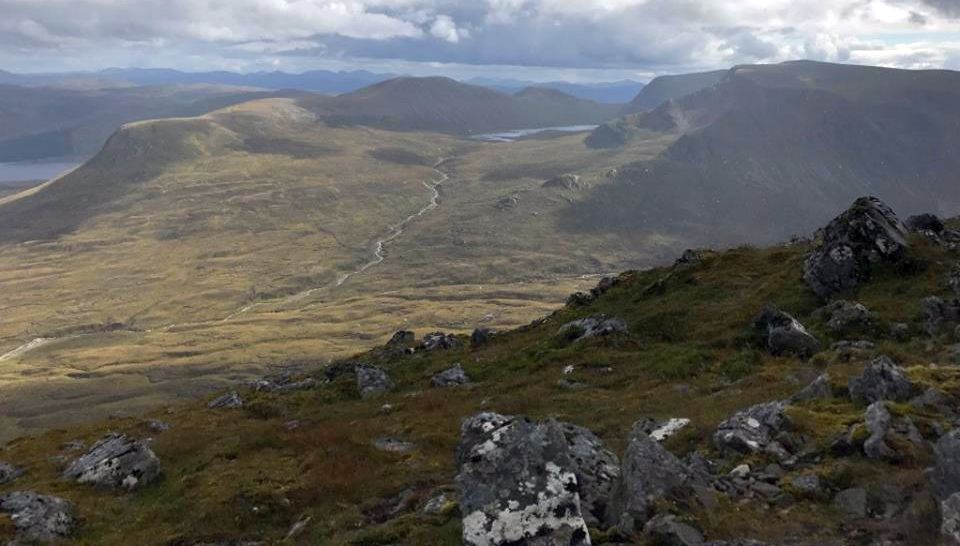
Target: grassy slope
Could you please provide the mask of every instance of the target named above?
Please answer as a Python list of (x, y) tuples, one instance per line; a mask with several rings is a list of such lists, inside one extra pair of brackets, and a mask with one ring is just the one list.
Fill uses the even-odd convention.
[[(76, 545), (169, 544), (179, 539), (258, 538), (280, 544), (292, 522), (311, 516), (307, 531), (287, 544), (384, 544), (459, 545), (459, 522), (454, 512), (444, 516), (403, 515), (380, 525), (367, 520), (387, 498), (411, 486), (423, 498), (433, 489), (451, 484), (455, 472), (453, 461), (460, 418), (482, 410), (555, 417), (588, 426), (618, 451), (631, 424), (641, 417), (689, 417), (694, 425), (668, 443), (678, 454), (691, 449), (710, 450), (708, 437), (717, 423), (739, 408), (792, 394), (826, 368), (839, 389), (864, 363), (840, 361), (829, 351), (808, 362), (745, 353), (744, 330), (755, 312), (771, 301), (794, 313), (826, 341), (831, 339), (811, 314), (818, 304), (800, 280), (801, 261), (808, 246), (761, 249), (739, 248), (708, 258), (702, 266), (672, 272), (665, 268), (622, 275), (623, 282), (588, 308), (563, 308), (535, 326), (510, 332), (483, 348), (382, 358), (373, 353), (359, 357), (384, 364), (399, 384), (397, 392), (378, 400), (359, 401), (351, 381), (345, 378), (311, 392), (282, 396), (252, 393), (244, 411), (211, 411), (196, 403), (153, 415), (173, 424), (173, 429), (156, 437), (154, 448), (164, 463), (165, 480), (133, 495), (120, 495), (67, 484), (57, 478), (57, 464), (50, 459), (62, 443), (78, 438), (91, 441), (109, 430), (148, 436), (141, 419), (122, 419), (12, 442), (0, 457), (28, 468), (28, 476), (3, 490), (28, 487), (65, 496), (79, 504), (83, 523)], [(960, 395), (960, 370), (924, 367), (946, 356), (919, 333), (918, 302), (924, 295), (946, 295), (943, 278), (954, 256), (916, 240), (914, 254), (921, 266), (907, 271), (882, 271), (855, 296), (888, 322), (910, 322), (916, 338), (903, 344), (881, 338), (881, 350), (900, 360), (916, 379)], [(847, 534), (827, 502), (802, 501), (787, 512), (759, 513), (749, 506), (721, 504), (714, 513), (696, 515), (709, 538), (745, 536), (771, 540), (798, 535), (814, 541)], [(834, 486), (883, 480), (914, 486), (922, 481), (923, 455), (899, 468), (858, 458), (824, 460), (816, 469)], [(791, 409), (800, 431), (820, 443), (861, 418), (862, 411), (839, 399)], [(566, 321), (598, 312), (624, 317), (630, 326), (630, 336), (569, 345), (554, 338), (557, 327)], [(430, 375), (459, 361), (477, 383), (459, 391), (429, 389)], [(920, 498), (910, 509), (913, 523), (903, 528), (921, 543), (932, 542), (934, 510)], [(419, 445), (411, 455), (390, 455), (373, 450), (372, 439), (385, 435), (398, 436)], [(566, 390), (556, 385), (566, 365), (577, 366), (571, 378), (589, 385), (584, 390)], [(923, 430), (936, 417), (913, 416)], [(289, 432), (283, 424), (296, 418), (301, 428)], [(384, 403), (393, 404), (395, 411), (382, 413)]]

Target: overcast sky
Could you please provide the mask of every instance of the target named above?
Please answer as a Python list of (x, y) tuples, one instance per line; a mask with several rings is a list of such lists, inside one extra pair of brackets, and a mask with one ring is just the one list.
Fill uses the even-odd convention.
[(111, 66), (168, 67), (190, 70), (222, 69), (240, 71), (272, 70), (299, 71), (320, 68), (349, 69), (355, 68), (416, 74), (479, 75), (545, 79), (606, 80), (624, 78), (646, 79), (657, 74), (729, 67), (738, 63), (773, 62), (799, 58), (913, 68), (960, 68), (960, 0), (0, 0), (0, 69), (24, 72), (102, 69)]

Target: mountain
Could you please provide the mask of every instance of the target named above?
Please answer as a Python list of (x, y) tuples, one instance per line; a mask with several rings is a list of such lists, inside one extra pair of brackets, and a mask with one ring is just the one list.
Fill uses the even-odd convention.
[(345, 71), (332, 71), (318, 70), (295, 74), (276, 71), (270, 72), (259, 72), (243, 74), (224, 71), (206, 72), (186, 72), (170, 69), (150, 69), (131, 68), (127, 69), (108, 69), (97, 74), (136, 85), (209, 84), (271, 89), (297, 89), (321, 93), (336, 94), (352, 91), (395, 77), (391, 74), (378, 74), (363, 70)]
[(88, 157), (97, 152), (109, 136), (122, 124), (145, 119), (192, 116), (253, 99), (274, 96), (290, 96), (296, 92), (264, 92), (232, 87), (203, 85), (129, 87), (90, 90), (0, 85), (0, 162), (15, 162), (67, 156)]
[(510, 79), (486, 78), (472, 78), (465, 82), (473, 85), (477, 85), (512, 94), (528, 87), (539, 87), (559, 90), (576, 97), (601, 103), (624, 104), (630, 102), (641, 91), (645, 84), (641, 82), (626, 80), (614, 82), (585, 83), (581, 84), (561, 81), (547, 82), (538, 82)]
[(390, 80), (350, 93), (334, 97), (311, 97), (300, 102), (331, 125), (367, 125), (396, 130), (424, 130), (463, 134), (475, 134), (503, 130), (570, 125), (597, 124), (616, 115), (617, 107), (579, 99), (555, 90), (528, 89), (513, 95), (440, 77), (417, 78), (405, 77)]
[(653, 109), (670, 100), (677, 99), (717, 84), (726, 74), (726, 70), (708, 72), (661, 76), (653, 79), (633, 98), (625, 108), (625, 113), (634, 113)]
[(618, 169), (615, 182), (577, 205), (569, 217), (569, 230), (598, 229), (627, 234), (654, 226), (671, 225), (670, 231), (709, 244), (744, 242), (765, 243), (808, 232), (838, 210), (838, 205), (862, 194), (876, 194), (907, 214), (929, 209), (947, 215), (960, 212), (960, 187), (953, 183), (960, 168), (960, 73), (949, 71), (913, 71), (807, 62), (732, 68), (717, 85), (664, 104), (650, 112), (634, 115), (600, 127), (587, 141), (596, 147), (616, 146), (635, 138), (645, 140), (656, 134), (680, 136), (655, 159), (629, 163)]
[(960, 386), (952, 343), (954, 323), (932, 325), (916, 312), (923, 297), (945, 302), (955, 296), (945, 282), (956, 253), (927, 235), (904, 233), (898, 261), (874, 261), (872, 275), (856, 291), (826, 306), (802, 280), (805, 257), (817, 248), (816, 242), (694, 253), (676, 265), (623, 273), (597, 283), (594, 295), (581, 294), (531, 324), (493, 334), (480, 330), (477, 336), (429, 334), (412, 320), (399, 335), (373, 338), (371, 350), (330, 363), (289, 363), (252, 383), (238, 382), (199, 400), (79, 426), (67, 426), (10, 443), (1, 453), (6, 484), (0, 486), (0, 510), (14, 515), (0, 529), (0, 540), (23, 542), (50, 524), (66, 544), (110, 546), (222, 544), (361, 545), (392, 544), (433, 546), (521, 544), (527, 534), (551, 544), (638, 544), (791, 545), (860, 544), (941, 544), (941, 522), (955, 514)]

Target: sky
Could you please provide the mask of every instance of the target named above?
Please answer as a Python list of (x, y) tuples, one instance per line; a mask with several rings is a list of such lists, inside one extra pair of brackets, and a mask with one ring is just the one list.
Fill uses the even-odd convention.
[(51, 72), (96, 70), (111, 67), (175, 68), (189, 71), (222, 70), (245, 72), (268, 70), (356, 69), (420, 75), (442, 74), (457, 77), (505, 77), (535, 80), (606, 81), (622, 79), (646, 80), (656, 75), (724, 68), (737, 64), (806, 59), (910, 68), (960, 68), (960, 0), (0, 0), (0, 69), (17, 72)]

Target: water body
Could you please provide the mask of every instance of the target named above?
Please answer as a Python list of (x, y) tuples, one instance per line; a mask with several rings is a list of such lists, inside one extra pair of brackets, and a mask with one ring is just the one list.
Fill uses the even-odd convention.
[(591, 131), (597, 128), (597, 125), (572, 125), (570, 126), (562, 126), (527, 129), (523, 129), (494, 133), (490, 133), (471, 136), (471, 139), (489, 142), (512, 142), (527, 137), (542, 133), (553, 132), (570, 133)]
[(0, 186), (8, 186), (30, 181), (46, 181), (64, 174), (80, 165), (80, 161), (76, 160), (56, 159), (58, 160), (32, 162), (0, 163)]

